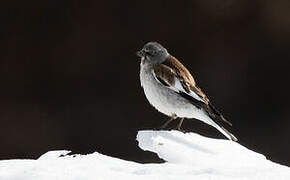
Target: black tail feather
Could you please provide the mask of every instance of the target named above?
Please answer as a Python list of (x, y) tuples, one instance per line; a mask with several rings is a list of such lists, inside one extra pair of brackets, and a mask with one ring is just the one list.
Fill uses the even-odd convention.
[(209, 102), (209, 105), (208, 105), (211, 112), (208, 112), (208, 113), (210, 116), (211, 117), (215, 119), (217, 118), (225, 122), (229, 125), (232, 126), (232, 123), (225, 119), (221, 113)]

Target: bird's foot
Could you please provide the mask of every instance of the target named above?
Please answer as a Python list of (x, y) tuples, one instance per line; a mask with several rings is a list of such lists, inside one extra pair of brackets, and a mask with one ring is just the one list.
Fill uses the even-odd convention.
[(161, 127), (153, 128), (154, 131), (158, 131), (167, 130), (171, 130), (168, 128), (164, 128), (162, 125)]
[(179, 132), (185, 133), (187, 132), (183, 129), (177, 127), (173, 130), (181, 131)]

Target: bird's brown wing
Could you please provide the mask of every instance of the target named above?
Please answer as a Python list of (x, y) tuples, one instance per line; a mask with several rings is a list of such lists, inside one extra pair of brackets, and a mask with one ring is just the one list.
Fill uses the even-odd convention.
[(174, 70), (167, 66), (162, 64), (158, 64), (154, 66), (153, 70), (154, 74), (158, 81), (164, 85), (165, 86), (169, 87), (174, 86), (175, 82), (175, 79), (174, 79), (177, 75), (174, 71)]
[[(191, 102), (192, 102), (196, 105), (198, 100), (199, 107), (200, 106), (202, 105), (202, 107), (208, 114), (211, 118), (215, 120), (218, 119), (223, 121), (229, 124), (229, 125), (233, 125), (228, 121), (227, 121), (219, 111), (215, 108), (206, 95), (196, 84), (195, 80), (194, 79), (190, 73), (186, 68), (186, 67), (181, 64), (175, 57), (171, 56), (169, 56), (166, 61), (159, 66), (163, 66), (175, 75), (177, 76), (183, 88), (186, 92), (187, 93), (179, 92), (180, 94)], [(192, 92), (200, 97), (199, 98), (203, 100), (201, 101), (200, 101), (192, 96), (191, 97), (191, 92)]]
[(204, 108), (204, 104), (198, 96), (199, 95), (192, 96), (186, 92), (183, 86), (184, 85), (179, 85), (178, 87), (178, 83), (181, 84), (181, 83), (178, 78), (179, 77), (173, 69), (163, 64), (158, 64), (154, 66), (153, 71), (155, 77), (157, 81), (161, 83), (163, 85), (179, 94), (187, 99), (199, 109)]

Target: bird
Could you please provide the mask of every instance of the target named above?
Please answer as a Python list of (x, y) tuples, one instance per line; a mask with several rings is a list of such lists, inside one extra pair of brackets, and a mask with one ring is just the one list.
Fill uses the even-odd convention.
[(231, 126), (233, 125), (227, 120), (223, 116), (213, 105), (205, 93), (198, 86), (195, 80), (187, 68), (176, 58), (168, 53), (167, 49), (157, 42), (147, 42), (141, 50), (136, 52), (136, 55), (140, 57), (141, 61), (140, 64), (140, 81), (146, 97), (150, 104), (158, 111), (170, 117), (161, 127), (163, 129), (171, 122), (176, 119), (180, 119), (176, 130), (180, 130), (184, 119), (197, 119), (215, 128), (231, 141), (237, 141), (237, 138), (233, 134), (217, 123), (218, 122), (224, 122)]

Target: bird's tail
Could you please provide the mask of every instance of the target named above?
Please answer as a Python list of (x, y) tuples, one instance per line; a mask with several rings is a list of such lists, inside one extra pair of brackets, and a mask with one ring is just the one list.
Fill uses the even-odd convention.
[[(235, 141), (235, 142), (239, 140), (231, 133), (227, 130), (225, 128), (221, 127), (223, 131), (227, 134), (226, 137), (233, 141)], [(222, 133), (225, 135), (223, 132)]]
[(234, 135), (224, 128), (225, 127), (220, 126), (216, 123), (215, 123), (209, 116), (206, 123), (212, 126), (218, 130), (219, 131), (225, 136), (229, 139), (233, 141), (237, 141), (238, 140)]

